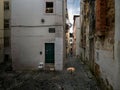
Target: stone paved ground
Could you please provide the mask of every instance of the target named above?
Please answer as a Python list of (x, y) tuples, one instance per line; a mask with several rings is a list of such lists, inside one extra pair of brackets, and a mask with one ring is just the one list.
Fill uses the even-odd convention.
[[(56, 71), (38, 71), (20, 72), (6, 71), (6, 72), (2, 70), (0, 72), (0, 90), (100, 90), (99, 87), (98, 87), (95, 79), (90, 72), (87, 66), (86, 66), (80, 62), (81, 61), (72, 57), (71, 58), (67, 58), (69, 59), (65, 61), (65, 65), (64, 70), (60, 72)], [(75, 68), (75, 72), (72, 73), (72, 74), (69, 72), (67, 70), (68, 67), (73, 67)]]

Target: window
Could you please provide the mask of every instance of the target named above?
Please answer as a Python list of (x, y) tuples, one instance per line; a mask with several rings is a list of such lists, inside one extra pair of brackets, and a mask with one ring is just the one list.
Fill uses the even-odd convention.
[(9, 28), (9, 19), (5, 19), (4, 22), (4, 28), (7, 29)]
[(54, 12), (53, 7), (53, 5), (54, 7), (53, 2), (46, 2), (46, 13), (53, 13)]
[(6, 47), (10, 46), (10, 38), (8, 37), (4, 37), (4, 46)]
[(4, 10), (9, 10), (9, 3), (10, 2), (6, 1), (4, 3)]
[(73, 33), (70, 33), (70, 37), (73, 37)]
[(5, 54), (4, 57), (4, 61), (7, 62), (8, 62), (9, 58), (10, 58), (9, 55), (10, 54)]
[(49, 33), (55, 33), (55, 28), (49, 28)]

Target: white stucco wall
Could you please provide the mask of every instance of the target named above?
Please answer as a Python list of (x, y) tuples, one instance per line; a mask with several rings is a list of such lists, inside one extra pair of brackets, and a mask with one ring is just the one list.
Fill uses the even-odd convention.
[[(45, 45), (43, 44), (48, 43), (54, 43), (55, 41), (55, 34), (51, 33), (48, 32), (48, 27), (40, 28), (26, 28), (22, 27), (22, 28), (17, 27), (13, 27), (11, 32), (12, 32), (11, 34), (12, 38), (10, 39), (12, 39), (11, 43), (13, 64), (13, 68), (18, 69), (37, 69), (39, 65), (40, 62), (45, 62)], [(40, 55), (40, 50), (42, 53), (42, 55)], [(46, 36), (47, 34), (47, 38)]]
[[(63, 49), (63, 32), (64, 34), (63, 27), (63, 23), (62, 0), (12, 0), (12, 6), (11, 11), (12, 9), (11, 16), (11, 38), (12, 57), (13, 63), (13, 68), (17, 70), (18, 69), (37, 69), (39, 65), (40, 62), (43, 62), (45, 66), (45, 43), (55, 43), (55, 70), (62, 70), (63, 68), (63, 56), (64, 58)], [(55, 12), (51, 14), (47, 14), (43, 11), (45, 11), (45, 1), (54, 1), (55, 8), (54, 6), (54, 8)], [(55, 33), (49, 33), (49, 28), (55, 28)], [(43, 24), (40, 19), (44, 19), (45, 21)], [(40, 55), (40, 50), (42, 53), (42, 55)]]
[[(56, 30), (59, 30), (59, 32), (53, 33), (49, 33), (48, 30), (49, 27), (37, 28), (27, 28), (23, 27), (21, 28), (17, 27), (13, 27), (11, 33), (12, 31), (11, 36), (12, 36), (11, 41), (12, 39), (11, 43), (12, 53), (13, 64), (13, 68), (17, 70), (26, 69), (26, 70), (29, 69), (38, 69), (39, 63), (42, 62), (43, 62), (45, 66), (45, 43), (55, 43), (55, 69), (58, 70), (62, 70), (63, 68), (63, 38), (61, 38), (61, 35), (58, 37), (56, 37), (56, 34), (63, 34), (62, 33), (63, 30), (60, 30), (63, 28), (59, 27), (56, 27)], [(42, 53), (42, 55), (40, 55), (40, 50)]]
[(100, 75), (105, 81), (106, 79), (110, 82), (108, 83), (114, 87), (115, 86), (117, 71), (116, 73), (117, 68), (116, 64), (117, 65), (116, 59), (115, 61), (114, 58), (114, 52), (113, 51), (105, 50), (95, 50), (95, 60), (97, 61), (95, 61), (100, 67)]
[(76, 20), (76, 55), (80, 56), (80, 17), (77, 17)]
[(63, 39), (61, 38), (56, 38), (55, 41), (55, 69), (58, 70), (63, 70), (63, 56), (64, 58), (63, 49), (61, 48), (65, 48), (63, 46)]
[[(12, 18), (11, 25), (13, 26), (20, 25), (29, 26), (33, 26), (48, 25), (61, 25), (63, 24), (62, 19), (63, 21), (62, 16), (62, 0), (48, 0), (49, 1), (53, 1), (54, 3), (54, 10), (55, 12), (51, 14), (47, 13), (45, 13), (45, 2), (46, 0), (12, 0), (12, 4), (11, 7), (12, 5), (11, 14), (12, 12), (11, 20)], [(45, 21), (45, 23), (41, 23), (41, 19), (44, 19)]]

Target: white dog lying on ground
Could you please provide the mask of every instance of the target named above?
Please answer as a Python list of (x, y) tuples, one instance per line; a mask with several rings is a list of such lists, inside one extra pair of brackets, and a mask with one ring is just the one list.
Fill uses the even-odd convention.
[(71, 75), (74, 71), (75, 73), (75, 68), (74, 67), (71, 67), (67, 68), (67, 71), (70, 72)]

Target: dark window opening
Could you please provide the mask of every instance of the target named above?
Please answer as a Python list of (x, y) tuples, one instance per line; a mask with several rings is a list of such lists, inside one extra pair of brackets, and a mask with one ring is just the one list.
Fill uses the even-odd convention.
[(4, 28), (7, 29), (9, 28), (9, 21), (10, 20), (6, 19), (4, 21)]
[(10, 2), (6, 1), (4, 3), (4, 10), (9, 10), (9, 3)]
[(5, 47), (9, 47), (10, 45), (10, 38), (9, 37), (5, 37), (4, 40), (4, 45)]
[(49, 33), (55, 33), (55, 28), (49, 28)]
[(53, 13), (53, 2), (46, 2), (46, 13)]
[(8, 54), (5, 54), (4, 57), (4, 62), (8, 62), (9, 58), (10, 58)]
[(73, 37), (73, 33), (70, 33), (70, 37)]

